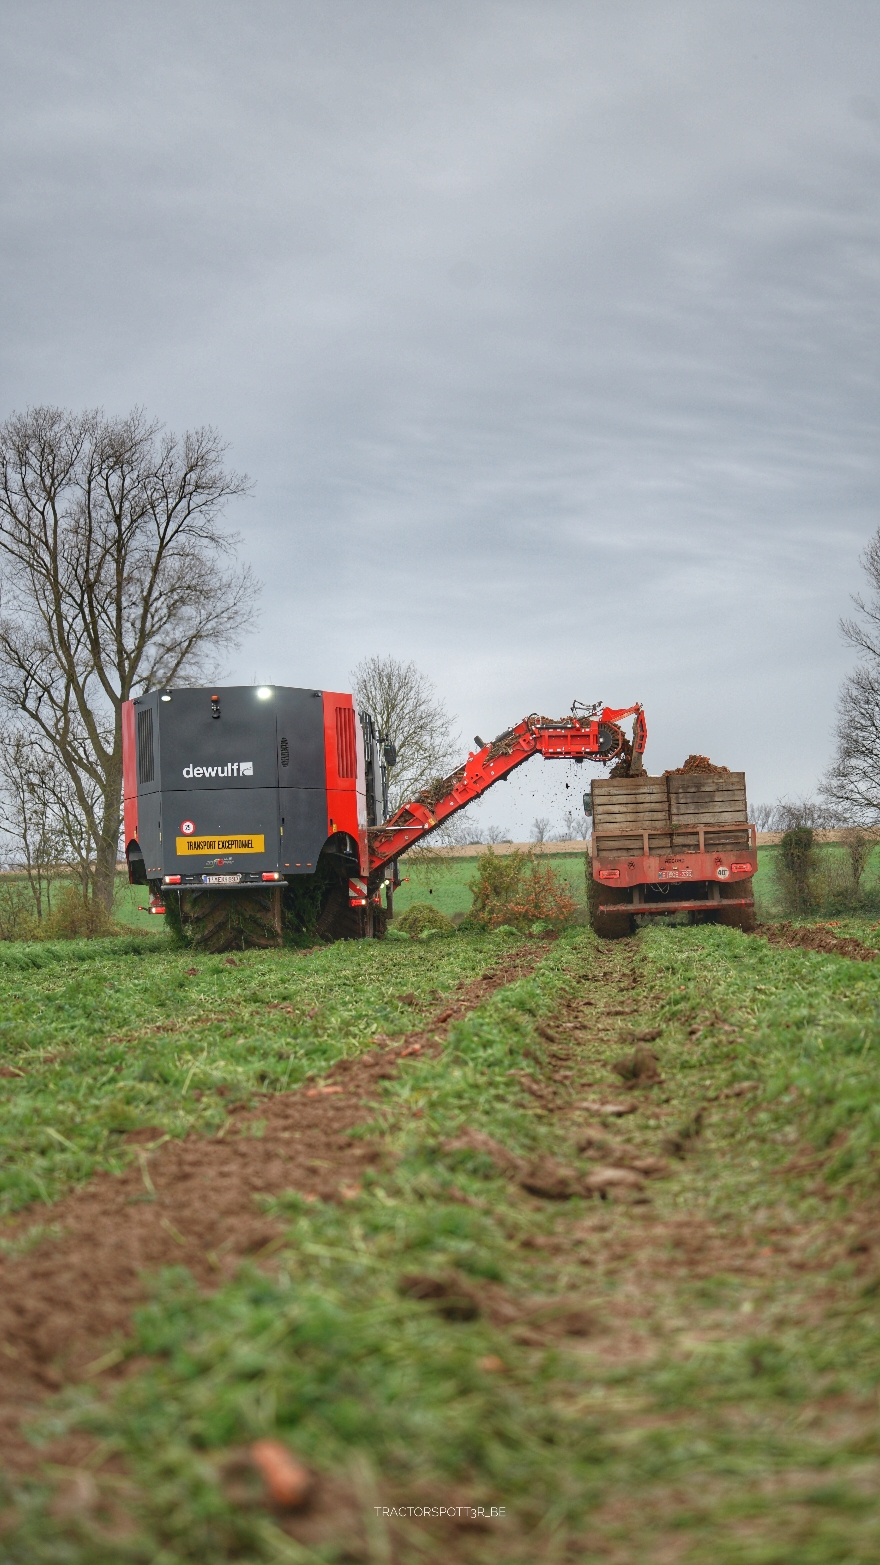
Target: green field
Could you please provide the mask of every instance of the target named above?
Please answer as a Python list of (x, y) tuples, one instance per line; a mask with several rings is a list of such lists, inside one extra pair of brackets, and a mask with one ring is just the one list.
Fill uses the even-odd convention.
[[(402, 1058), (362, 1117), (384, 1158), (349, 1201), (319, 1200), (300, 1190), (252, 1199), (283, 1235), (266, 1261), (251, 1260), (203, 1290), (180, 1265), (145, 1279), (145, 1301), (106, 1361), (130, 1366), (122, 1380), (97, 1371), (48, 1395), (28, 1423), (35, 1462), (9, 1471), (0, 1490), (0, 1557), (11, 1565), (364, 1560), (396, 1565), (606, 1561), (652, 1565), (871, 1565), (880, 1555), (880, 1262), (876, 1218), (880, 1156), (880, 964), (779, 948), (729, 929), (650, 929), (633, 940), (603, 946), (584, 928), (534, 947), (533, 971), (505, 983), (450, 1025), (444, 1047)], [(347, 943), (311, 952), (245, 953), (237, 964), (170, 950), (163, 938), (0, 946), (0, 1254), (38, 1258), (57, 1241), (52, 1202), (100, 1174), (132, 1166), (132, 1131), (195, 1139), (237, 1127), (237, 1105), (268, 1103), (385, 1040), (422, 1028), (469, 982), (528, 949), (513, 937), (463, 935), (416, 944)], [(281, 1438), (320, 1473), (334, 1500), (317, 1532), (275, 1513), (225, 1480), (230, 1453), (265, 1435)], [(611, 1068), (642, 1030), (651, 1036), (661, 1080), (629, 1093)], [(406, 1294), (411, 1273), (455, 1280), (476, 1305), (465, 1319)], [(505, 1510), (478, 1526), (381, 1515), (388, 1508), (443, 1503)], [(611, 1161), (631, 1180), (591, 1195), (585, 1183)], [(664, 1163), (662, 1178), (632, 1173), (635, 1155)], [(622, 1099), (639, 1107), (620, 1122), (601, 1107)], [(876, 947), (868, 922), (845, 924)]]
[[(401, 914), (416, 902), (427, 902), (451, 918), (455, 914), (465, 914), (470, 908), (472, 896), (469, 886), (477, 871), (477, 849), (474, 857), (438, 858), (424, 862), (404, 855), (398, 863), (403, 883), (394, 895), (394, 915)], [(586, 907), (585, 858), (580, 854), (559, 854), (545, 853), (541, 862), (550, 862), (579, 905)]]
[[(415, 901), (429, 901), (448, 916), (467, 913), (472, 895), (467, 886), (476, 873), (477, 857), (439, 859), (420, 865), (418, 859), (400, 859), (400, 875), (409, 877), (394, 896), (395, 912), (403, 913)], [(754, 886), (759, 917), (781, 916), (774, 868), (779, 850), (775, 845), (758, 849), (758, 869)], [(586, 907), (586, 858), (579, 854), (555, 854), (548, 850), (541, 858), (550, 862), (579, 904)], [(875, 849), (865, 873), (863, 884), (866, 891), (876, 897), (880, 894), (880, 852)], [(843, 849), (835, 845), (826, 845), (819, 850), (823, 859), (842, 857)]]
[[(448, 916), (467, 914), (471, 901), (470, 883), (476, 874), (478, 849), (473, 857), (439, 858), (423, 862), (405, 855), (399, 862), (403, 883), (394, 897), (395, 914), (403, 914), (414, 902), (428, 902)], [(114, 916), (121, 924), (154, 935), (162, 928), (162, 920), (138, 909), (149, 902), (145, 887), (129, 886), (124, 876), (119, 875), (114, 902)], [(759, 869), (754, 884), (759, 917), (782, 917), (774, 869), (779, 848), (772, 846), (759, 849)], [(551, 864), (580, 906), (586, 908), (586, 859), (580, 854), (547, 852), (541, 857)], [(863, 888), (871, 898), (880, 901), (880, 851), (875, 849), (864, 875)], [(819, 850), (822, 860), (842, 858), (843, 849), (836, 845), (826, 845)]]

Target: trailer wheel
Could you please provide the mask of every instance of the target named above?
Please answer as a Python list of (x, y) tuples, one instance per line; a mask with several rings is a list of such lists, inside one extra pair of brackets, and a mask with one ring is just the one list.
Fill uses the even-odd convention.
[(716, 917), (716, 922), (723, 926), (738, 928), (745, 933), (753, 933), (756, 925), (756, 916), (754, 902), (747, 906), (731, 907), (725, 909), (723, 905), (725, 901), (734, 898), (740, 898), (744, 895), (753, 896), (753, 884), (752, 880), (719, 886), (722, 907)]
[[(623, 910), (631, 908), (631, 893), (627, 890), (598, 883), (589, 874), (588, 885), (588, 896), (590, 923), (593, 930), (601, 939), (615, 939), (624, 938), (633, 934), (635, 929), (634, 917), (630, 911)], [(612, 913), (599, 913), (599, 903), (621, 903), (621, 911)]]
[(183, 891), (180, 895), (180, 915), (182, 932), (191, 946), (214, 953), (252, 948), (263, 949), (281, 947), (282, 941), (281, 886), (239, 892), (205, 891)]

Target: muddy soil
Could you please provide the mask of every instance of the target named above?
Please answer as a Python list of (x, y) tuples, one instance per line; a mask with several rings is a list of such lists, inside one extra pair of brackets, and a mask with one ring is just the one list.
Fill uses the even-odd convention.
[(795, 926), (790, 923), (782, 923), (758, 926), (754, 933), (777, 946), (805, 949), (838, 955), (861, 961), (874, 961), (879, 953), (854, 937), (836, 935), (832, 929), (825, 926)]
[(114, 1377), (113, 1342), (126, 1335), (133, 1310), (145, 1299), (144, 1276), (169, 1266), (187, 1266), (201, 1286), (210, 1288), (232, 1274), (245, 1256), (267, 1255), (283, 1231), (259, 1213), (258, 1198), (295, 1190), (307, 1199), (342, 1200), (357, 1193), (365, 1169), (384, 1161), (383, 1147), (350, 1137), (367, 1118), (384, 1081), (395, 1074), (405, 1056), (440, 1048), (450, 1024), (480, 1004), (488, 994), (532, 971), (546, 947), (529, 943), (500, 958), (485, 976), (461, 987), (422, 1027), (353, 1059), (342, 1060), (323, 1077), (295, 1091), (262, 1098), (256, 1107), (234, 1113), (218, 1136), (169, 1141), (157, 1130), (132, 1133), (133, 1160), (122, 1176), (101, 1175), (52, 1206), (30, 1207), (4, 1237), (26, 1243), (30, 1226), (55, 1230), (21, 1255), (0, 1257), (0, 1464), (17, 1471), (33, 1468), (42, 1457), (21, 1433), (22, 1420), (41, 1398), (69, 1382), (99, 1374)]

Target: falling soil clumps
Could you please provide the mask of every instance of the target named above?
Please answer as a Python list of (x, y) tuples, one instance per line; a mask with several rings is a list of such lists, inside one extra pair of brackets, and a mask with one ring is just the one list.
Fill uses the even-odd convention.
[(681, 767), (666, 770), (663, 776), (686, 775), (714, 775), (729, 774), (729, 768), (712, 763), (708, 757), (697, 754), (690, 754)]
[(754, 932), (774, 945), (792, 948), (801, 948), (828, 954), (832, 954), (862, 961), (874, 961), (878, 953), (854, 937), (837, 935), (825, 926), (796, 926), (786, 922), (777, 924), (761, 926)]

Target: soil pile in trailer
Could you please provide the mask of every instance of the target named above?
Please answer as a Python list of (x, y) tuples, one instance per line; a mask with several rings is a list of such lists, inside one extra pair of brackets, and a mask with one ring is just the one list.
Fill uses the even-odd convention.
[(691, 753), (680, 768), (668, 769), (664, 772), (663, 776), (686, 775), (714, 775), (729, 774), (729, 768), (712, 763), (708, 757)]

